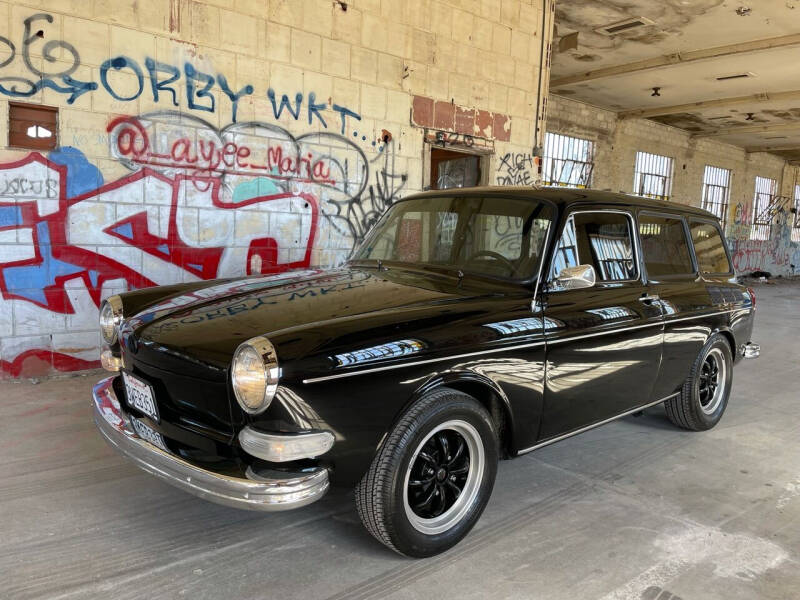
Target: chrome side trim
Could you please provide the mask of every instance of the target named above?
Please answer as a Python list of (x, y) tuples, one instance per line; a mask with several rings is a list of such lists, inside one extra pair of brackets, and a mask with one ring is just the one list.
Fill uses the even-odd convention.
[(740, 309), (729, 309), (721, 311), (668, 320), (664, 321), (660, 320), (649, 323), (614, 329), (554, 339), (545, 338), (541, 341), (525, 344), (490, 349), (481, 351), (435, 358), (399, 364), (376, 367), (353, 372), (341, 373), (301, 380), (303, 384), (309, 384), (366, 374), (444, 361), (496, 353), (541, 346), (546, 344), (553, 344), (618, 333), (622, 331), (667, 325), (672, 323), (716, 316), (733, 312)]
[(414, 366), (481, 355), (534, 347), (546, 345), (544, 340), (526, 344), (496, 348), (481, 351), (422, 360), (406, 363), (371, 368), (353, 372), (343, 373), (306, 379), (301, 382), (308, 384), (365, 374)]
[(256, 473), (248, 472), (246, 477), (239, 477), (218, 473), (198, 466), (159, 448), (140, 438), (132, 427), (130, 420), (118, 401), (112, 385), (114, 376), (100, 381), (93, 389), (93, 413), (95, 424), (108, 444), (140, 468), (174, 486), (209, 501), (241, 509), (264, 511), (276, 511), (292, 509), (312, 503), (324, 495), (329, 487), (328, 470), (323, 468), (301, 472), (260, 471)]
[(518, 451), (517, 455), (522, 455), (537, 449), (563, 440), (601, 426), (664, 402), (674, 397), (679, 395), (679, 393), (675, 393), (659, 400), (643, 405), (622, 413), (596, 423), (594, 423), (579, 429), (556, 437), (545, 441), (525, 449)]

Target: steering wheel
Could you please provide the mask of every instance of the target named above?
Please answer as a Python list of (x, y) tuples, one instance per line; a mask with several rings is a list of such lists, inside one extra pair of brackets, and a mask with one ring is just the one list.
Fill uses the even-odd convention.
[(467, 258), (466, 262), (469, 263), (473, 262), (475, 259), (483, 256), (491, 258), (499, 261), (503, 263), (508, 267), (510, 272), (512, 273), (516, 270), (516, 266), (507, 258), (500, 253), (488, 250), (482, 250), (484, 251), (479, 251), (473, 254)]

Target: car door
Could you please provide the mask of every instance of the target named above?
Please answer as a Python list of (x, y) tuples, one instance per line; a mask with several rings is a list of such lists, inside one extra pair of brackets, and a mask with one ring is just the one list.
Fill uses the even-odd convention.
[[(652, 398), (653, 384), (658, 374), (662, 348), (662, 315), (659, 305), (651, 299), (651, 289), (642, 281), (633, 214), (629, 211), (596, 207), (577, 210), (568, 215), (553, 254), (544, 307), (546, 329), (545, 406), (539, 438), (543, 441), (610, 418), (648, 403)], [(583, 289), (559, 289), (557, 278), (560, 269), (589, 263), (596, 271), (596, 285)]]
[(689, 240), (689, 231), (684, 218), (677, 214), (642, 210), (638, 216), (638, 228), (645, 276), (664, 313), (664, 345), (662, 365), (654, 390), (655, 397), (665, 397), (678, 391), (689, 373), (692, 364), (709, 335), (708, 318), (719, 309), (714, 305), (706, 287), (700, 278)]

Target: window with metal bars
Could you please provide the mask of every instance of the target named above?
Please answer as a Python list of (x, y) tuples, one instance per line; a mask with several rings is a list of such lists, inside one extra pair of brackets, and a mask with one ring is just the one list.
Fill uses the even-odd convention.
[(634, 182), (634, 193), (641, 196), (668, 201), (671, 193), (674, 160), (670, 157), (642, 152), (637, 152), (636, 156)]
[(594, 143), (590, 140), (552, 133), (546, 133), (543, 161), (543, 177), (545, 185), (553, 185), (586, 188), (590, 187), (594, 155)]
[(771, 235), (771, 228), (772, 216), (770, 212), (770, 208), (777, 192), (777, 180), (757, 176), (755, 182), (755, 191), (753, 205), (752, 221), (753, 225), (751, 230), (750, 239), (755, 240), (769, 240)]
[(722, 221), (723, 230), (727, 220), (727, 216), (730, 192), (731, 174), (731, 170), (712, 166), (706, 165), (704, 173), (703, 196), (703, 208), (716, 215)]
[(792, 242), (800, 242), (800, 185), (795, 185), (794, 190), (794, 213), (792, 222), (791, 239)]

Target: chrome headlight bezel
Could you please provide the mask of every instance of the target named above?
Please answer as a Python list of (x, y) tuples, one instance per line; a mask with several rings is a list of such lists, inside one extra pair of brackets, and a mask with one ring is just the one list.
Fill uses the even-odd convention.
[[(256, 415), (265, 411), (269, 406), (277, 391), (280, 374), (280, 369), (275, 348), (266, 337), (258, 336), (243, 343), (236, 349), (231, 364), (231, 385), (238, 404), (247, 414)], [(246, 384), (259, 386), (249, 391), (244, 389)], [(250, 377), (251, 381), (246, 383), (245, 379)]]
[(118, 329), (123, 320), (123, 306), (121, 298), (118, 294), (108, 298), (102, 302), (99, 314), (99, 323), (102, 339), (110, 346), (116, 343), (118, 336)]

